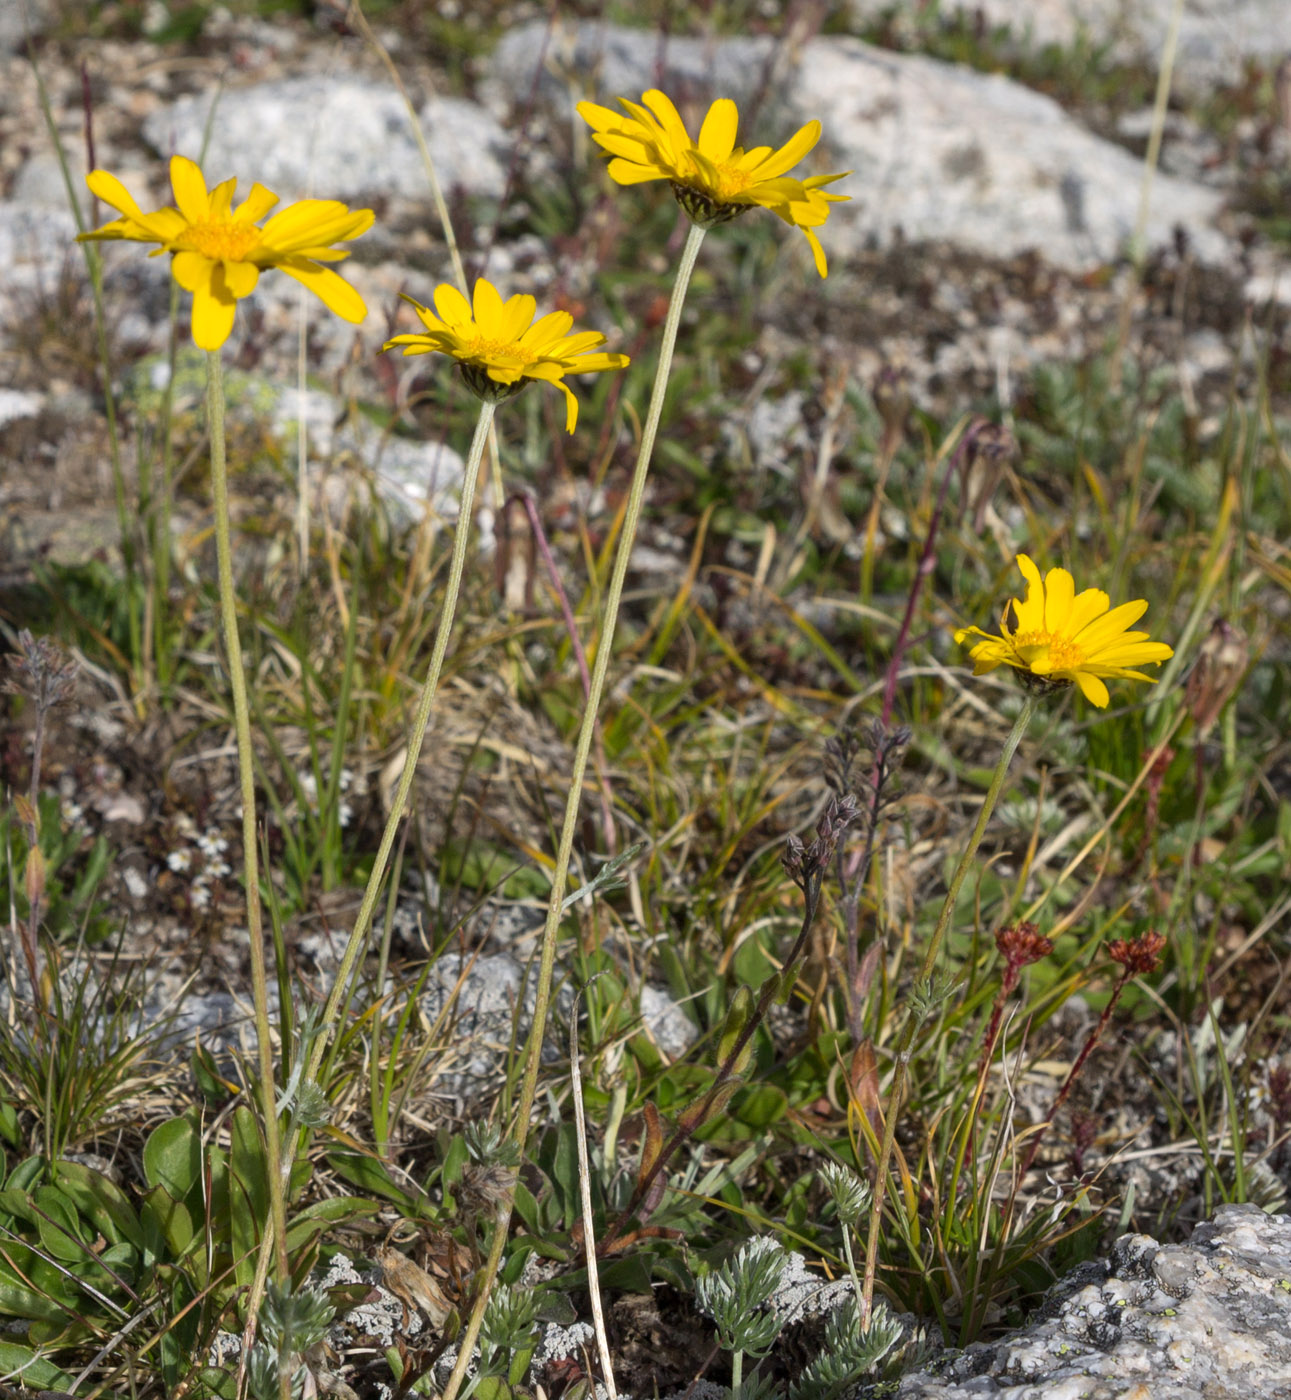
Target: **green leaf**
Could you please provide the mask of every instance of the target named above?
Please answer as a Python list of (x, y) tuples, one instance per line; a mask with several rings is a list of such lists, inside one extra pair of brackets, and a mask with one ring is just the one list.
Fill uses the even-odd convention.
[(740, 1123), (757, 1130), (765, 1129), (785, 1115), (789, 1107), (788, 1097), (778, 1086), (763, 1083), (745, 1088), (733, 1097), (728, 1114)]
[(0, 1136), (16, 1149), (22, 1146), (22, 1137), (18, 1122), (17, 1113), (13, 1105), (3, 1101), (0, 1105)]
[(151, 1223), (164, 1239), (173, 1259), (177, 1260), (183, 1257), (195, 1235), (195, 1229), (190, 1212), (182, 1202), (175, 1201), (163, 1187), (157, 1186), (146, 1196), (142, 1210), (145, 1226)]
[(66, 1263), (84, 1262), (89, 1251), (88, 1243), (83, 1240), (79, 1214), (73, 1202), (54, 1186), (41, 1186), (34, 1194), (33, 1199), (38, 1233), (45, 1250), (56, 1259)]
[(12, 1284), (0, 1277), (0, 1313), (13, 1317), (63, 1324), (71, 1320), (68, 1308), (57, 1300), (17, 1284)]
[(0, 1341), (0, 1370), (8, 1380), (21, 1380), (25, 1385), (54, 1390), (70, 1391), (73, 1383), (72, 1377), (62, 1371), (50, 1361), (38, 1355), (28, 1347), (12, 1342)]
[(367, 1155), (351, 1151), (327, 1153), (326, 1160), (342, 1179), (365, 1191), (393, 1201), (410, 1214), (417, 1213), (417, 1202), (405, 1191), (395, 1184), (379, 1161)]
[(249, 1287), (253, 1280), (256, 1268), (256, 1255), (262, 1232), (268, 1218), (268, 1168), (258, 1125), (251, 1110), (244, 1105), (234, 1111), (229, 1164), (230, 1218), (236, 1281), (240, 1287)]
[(201, 1152), (200, 1133), (193, 1115), (188, 1114), (161, 1123), (149, 1136), (142, 1153), (145, 1177), (151, 1187), (163, 1186), (175, 1201), (182, 1201), (201, 1180)]
[(143, 1231), (138, 1219), (124, 1194), (110, 1179), (80, 1163), (60, 1161), (53, 1166), (54, 1181), (75, 1204), (82, 1215), (112, 1243), (127, 1241), (139, 1249), (143, 1249)]

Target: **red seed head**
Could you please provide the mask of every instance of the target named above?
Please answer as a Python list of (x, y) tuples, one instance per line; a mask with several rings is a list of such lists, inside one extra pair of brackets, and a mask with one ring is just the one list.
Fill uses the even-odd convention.
[(1038, 961), (1052, 952), (1054, 946), (1051, 940), (1040, 935), (1036, 925), (1028, 921), (1020, 921), (1017, 925), (1004, 926), (995, 933), (995, 940), (998, 951), (1005, 959), (1010, 970), (1015, 971), (1027, 965)]
[(1166, 937), (1153, 929), (1131, 940), (1114, 940), (1107, 945), (1107, 955), (1133, 975), (1145, 975), (1153, 972), (1158, 968), (1160, 954), (1166, 943)]

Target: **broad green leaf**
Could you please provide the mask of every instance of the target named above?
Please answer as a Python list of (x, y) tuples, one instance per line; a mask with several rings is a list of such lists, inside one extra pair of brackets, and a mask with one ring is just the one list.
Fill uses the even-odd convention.
[(75, 1204), (82, 1215), (88, 1220), (112, 1243), (128, 1241), (139, 1249), (143, 1248), (143, 1233), (138, 1218), (124, 1194), (111, 1180), (81, 1163), (60, 1161), (54, 1164), (53, 1174), (56, 1184)]
[(38, 1355), (28, 1347), (14, 1342), (0, 1341), (0, 1370), (8, 1380), (20, 1380), (27, 1386), (69, 1391), (73, 1383), (72, 1378), (48, 1360)]
[(150, 1134), (143, 1151), (145, 1177), (151, 1187), (163, 1186), (175, 1201), (182, 1201), (201, 1180), (201, 1155), (200, 1132), (192, 1113), (163, 1122)]

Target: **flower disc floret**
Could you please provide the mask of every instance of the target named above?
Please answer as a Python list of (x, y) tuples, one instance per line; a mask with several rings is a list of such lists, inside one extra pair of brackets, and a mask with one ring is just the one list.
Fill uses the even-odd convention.
[(535, 321), (536, 301), (531, 295), (515, 295), (504, 302), (496, 288), (482, 277), (475, 284), (471, 302), (452, 284), (441, 284), (433, 294), (434, 311), (407, 296), (424, 328), (424, 332), (399, 335), (386, 342), (382, 350), (401, 347), (405, 357), (440, 352), (455, 358), (469, 387), (480, 398), (496, 403), (519, 392), (530, 379), (552, 383), (566, 396), (567, 430), (572, 433), (577, 419), (578, 403), (562, 376), (626, 368), (629, 356), (597, 350), (606, 340), (599, 332), (569, 333), (574, 321), (566, 311), (551, 312)]
[(122, 215), (99, 229), (79, 236), (86, 240), (127, 240), (158, 244), (157, 253), (171, 253), (174, 280), (193, 295), (192, 329), (195, 343), (204, 350), (219, 350), (232, 330), (237, 301), (253, 292), (261, 271), (275, 266), (308, 288), (334, 313), (353, 324), (363, 321), (367, 308), (358, 293), (340, 276), (321, 264), (343, 260), (349, 253), (330, 245), (358, 237), (373, 225), (372, 210), (351, 210), (339, 201), (306, 199), (281, 210), (262, 226), (257, 223), (279, 202), (278, 196), (257, 182), (241, 205), (232, 206), (237, 180), (231, 178), (208, 190), (201, 169), (192, 161), (177, 155), (170, 162), (171, 182), (176, 204), (145, 214), (117, 177), (100, 168), (86, 176), (90, 191)]
[(747, 150), (737, 146), (738, 110), (729, 98), (712, 103), (694, 141), (671, 100), (659, 89), (645, 91), (639, 104), (620, 97), (626, 116), (588, 101), (578, 103), (578, 112), (594, 130), (594, 139), (611, 157), (607, 169), (614, 182), (625, 186), (660, 179), (669, 181), (677, 199), (692, 221), (706, 228), (728, 221), (754, 206), (766, 208), (787, 223), (802, 230), (809, 241), (819, 275), (827, 276), (826, 256), (814, 230), (826, 222), (831, 204), (850, 198), (822, 190), (851, 172), (796, 179), (787, 174), (819, 141), (822, 127), (817, 120), (806, 124), (778, 150), (765, 145)]
[(1027, 555), (1018, 555), (1016, 562), (1028, 585), (1026, 599), (1009, 601), (1001, 617), (1001, 633), (998, 637), (971, 626), (954, 633), (958, 644), (980, 637), (970, 650), (976, 676), (1006, 664), (1017, 670), (1024, 681), (1043, 689), (1062, 688), (1074, 682), (1091, 703), (1103, 709), (1110, 701), (1105, 679), (1155, 680), (1134, 667), (1149, 663), (1160, 663), (1174, 655), (1171, 646), (1150, 640), (1147, 632), (1129, 630), (1149, 607), (1144, 599), (1111, 608), (1108, 594), (1096, 588), (1076, 594), (1071, 574), (1063, 568), (1051, 569), (1042, 581), (1038, 568)]

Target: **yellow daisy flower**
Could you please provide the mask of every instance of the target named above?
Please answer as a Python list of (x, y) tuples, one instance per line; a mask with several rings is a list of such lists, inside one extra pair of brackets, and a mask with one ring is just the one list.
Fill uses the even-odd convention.
[(812, 248), (816, 268), (822, 278), (828, 274), (824, 251), (814, 230), (825, 223), (832, 203), (851, 198), (821, 190), (851, 172), (796, 179), (786, 175), (818, 142), (822, 131), (818, 120), (806, 124), (778, 151), (764, 145), (747, 151), (735, 145), (739, 116), (734, 101), (720, 98), (711, 105), (694, 142), (671, 100), (660, 90), (645, 91), (641, 105), (619, 98), (629, 117), (584, 100), (576, 110), (595, 131), (594, 140), (612, 156), (607, 171), (616, 183), (627, 185), (659, 179), (670, 181), (678, 201), (694, 223), (707, 227), (733, 219), (753, 205), (766, 208), (791, 225), (802, 229)]
[(567, 431), (573, 433), (578, 414), (578, 401), (563, 380), (564, 375), (624, 369), (630, 360), (626, 354), (595, 351), (606, 340), (602, 334), (590, 331), (569, 335), (574, 319), (565, 311), (550, 312), (535, 322), (536, 300), (530, 295), (514, 295), (504, 303), (497, 289), (483, 277), (476, 280), (472, 303), (452, 284), (440, 284), (433, 295), (435, 312), (405, 295), (425, 327), (425, 333), (400, 334), (385, 343), (383, 351), (400, 345), (405, 356), (442, 352), (455, 358), (469, 387), (479, 398), (496, 403), (519, 393), (530, 379), (553, 383), (566, 397)]
[(192, 330), (195, 343), (204, 350), (219, 350), (232, 330), (237, 301), (253, 292), (262, 269), (275, 266), (311, 290), (336, 314), (349, 322), (360, 323), (367, 312), (362, 298), (342, 277), (319, 264), (343, 260), (349, 253), (329, 245), (361, 236), (375, 221), (372, 210), (351, 210), (339, 201), (304, 200), (284, 208), (261, 227), (256, 224), (279, 201), (277, 196), (257, 182), (244, 202), (231, 206), (237, 179), (230, 178), (208, 191), (201, 169), (192, 161), (176, 155), (169, 164), (176, 205), (145, 214), (116, 177), (101, 169), (86, 176), (91, 191), (123, 216), (80, 238), (94, 240), (123, 239), (160, 244), (155, 254), (172, 253), (172, 274), (181, 287), (193, 294)]
[(1160, 663), (1174, 655), (1171, 646), (1148, 640), (1147, 632), (1127, 630), (1147, 611), (1145, 599), (1126, 603), (1109, 611), (1110, 597), (1100, 589), (1088, 589), (1076, 595), (1071, 574), (1061, 567), (1050, 570), (1043, 581), (1035, 564), (1027, 555), (1017, 555), (1017, 563), (1028, 585), (1025, 601), (1011, 600), (1001, 618), (1001, 636), (990, 635), (973, 626), (954, 633), (957, 644), (981, 637), (971, 650), (975, 675), (985, 674), (1003, 664), (1017, 668), (1023, 681), (1047, 690), (1075, 682), (1088, 701), (1102, 709), (1110, 702), (1105, 678), (1135, 679), (1152, 682), (1154, 678), (1132, 668), (1145, 663)]

